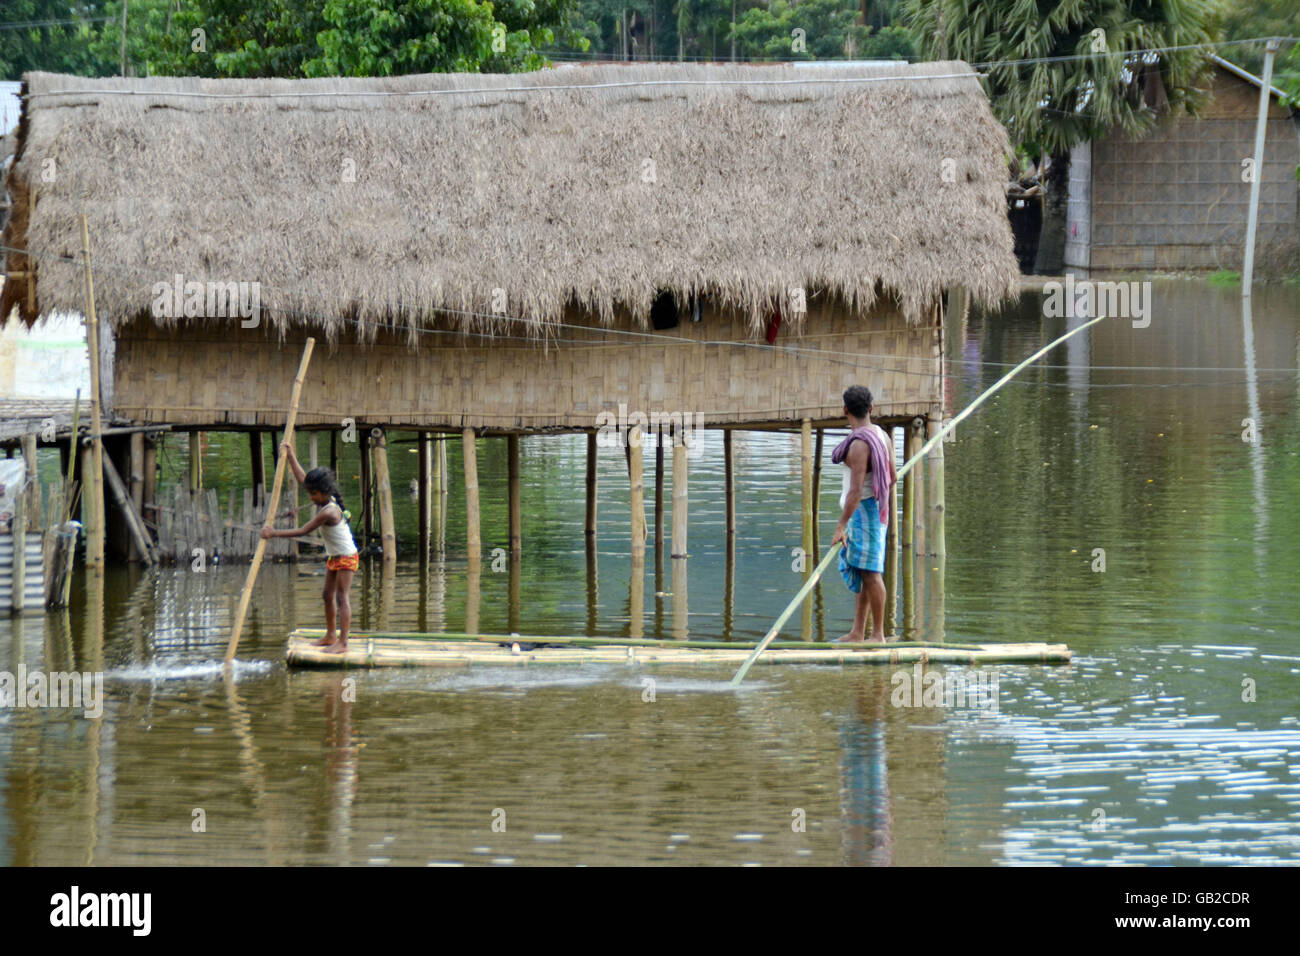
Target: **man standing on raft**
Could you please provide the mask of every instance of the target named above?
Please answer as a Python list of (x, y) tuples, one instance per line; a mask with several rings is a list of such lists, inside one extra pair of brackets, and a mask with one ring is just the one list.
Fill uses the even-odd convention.
[(886, 593), (883, 576), (890, 493), (896, 479), (892, 441), (885, 431), (871, 422), (872, 396), (867, 388), (854, 384), (843, 393), (844, 411), (852, 431), (832, 452), (832, 463), (846, 465), (841, 498), (842, 513), (832, 543), (844, 542), (839, 558), (839, 570), (850, 590), (857, 595), (853, 628), (835, 643), (864, 642), (868, 609), (872, 619), (871, 642), (885, 643), (884, 612)]

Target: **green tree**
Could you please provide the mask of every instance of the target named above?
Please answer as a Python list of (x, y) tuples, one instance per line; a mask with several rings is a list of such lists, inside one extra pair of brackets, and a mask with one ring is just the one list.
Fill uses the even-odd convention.
[[(1080, 143), (1116, 131), (1136, 137), (1147, 130), (1165, 110), (1194, 110), (1204, 101), (1209, 60), (1194, 46), (1213, 42), (1219, 34), (1220, 0), (908, 0), (905, 13), (925, 56), (934, 59), (958, 58), (984, 67), (992, 109), (1009, 130), (1014, 143), (1034, 155), (1049, 155), (1051, 162), (1036, 272), (1058, 273), (1063, 267), (1070, 148)], [(1137, 51), (1174, 47), (1156, 55)]]
[[(1224, 12), (1222, 24), (1222, 38), (1229, 41), (1242, 41), (1270, 37), (1295, 36), (1300, 29), (1300, 11), (1295, 0), (1224, 0)], [(1222, 56), (1258, 76), (1262, 71), (1264, 48), (1263, 43), (1239, 43), (1221, 50)]]
[(794, 7), (785, 0), (773, 0), (770, 7), (749, 9), (736, 24), (735, 31), (739, 49), (745, 57), (788, 59), (828, 59), (860, 56), (870, 34), (870, 28), (858, 24), (859, 10), (855, 0), (804, 0)]
[(104, 68), (91, 45), (98, 34), (101, 20), (107, 15), (104, 0), (5, 0), (0, 18), (0, 79), (17, 80), (27, 71), (48, 71), (90, 75), (100, 74)]

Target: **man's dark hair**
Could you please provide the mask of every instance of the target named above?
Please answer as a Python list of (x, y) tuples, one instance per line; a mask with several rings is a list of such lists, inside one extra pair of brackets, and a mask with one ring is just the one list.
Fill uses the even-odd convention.
[(873, 403), (873, 398), (871, 392), (865, 386), (855, 385), (848, 388), (843, 394), (844, 405), (850, 414), (858, 418), (865, 418)]

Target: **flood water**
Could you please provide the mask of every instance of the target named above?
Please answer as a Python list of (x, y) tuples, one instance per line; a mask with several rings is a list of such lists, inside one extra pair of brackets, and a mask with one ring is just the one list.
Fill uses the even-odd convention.
[[(0, 669), (104, 671), (103, 718), (61, 709), (0, 709), (0, 864), (779, 864), (1272, 863), (1300, 861), (1300, 598), (1300, 457), (1300, 288), (1259, 288), (1245, 317), (1239, 292), (1194, 281), (1155, 282), (1151, 327), (1114, 319), (1080, 335), (1001, 391), (947, 443), (945, 632), (948, 640), (1066, 642), (1076, 654), (1070, 666), (929, 667), (967, 679), (996, 673), (996, 707), (894, 706), (894, 668), (757, 667), (739, 690), (729, 688), (730, 668), (587, 667), (359, 672), (288, 672), (282, 662), (287, 631), (321, 624), (319, 563), (264, 565), (233, 681), (218, 668), (247, 566), (109, 570), (101, 577), (76, 575), (71, 611), (0, 620)], [(491, 569), (492, 548), (506, 545), (505, 441), (483, 440), (479, 453), (485, 559), (475, 602), (466, 574), (459, 442), (450, 443), (445, 549), (426, 564), (408, 557), (386, 578), (375, 559), (355, 579), (353, 602), (356, 629), (624, 635), (633, 629), (623, 453), (602, 450), (597, 568), (591, 588), (582, 533), (585, 440), (570, 436), (522, 440), (524, 555), (512, 602), (511, 573)], [(674, 620), (671, 571), (656, 581), (653, 530), (644, 578), (644, 634), (759, 639), (801, 583), (790, 553), (800, 542), (798, 435), (736, 434), (738, 527), (731, 601), (727, 601), (721, 437), (710, 431), (691, 472), (687, 618)], [(1026, 295), (1019, 309), (972, 317), (949, 341), (949, 406), (959, 410), (1012, 366), (1078, 320), (1043, 318), (1038, 295)], [(414, 454), (390, 435), (401, 545), (415, 552)], [(833, 571), (816, 597), (812, 638), (834, 637), (848, 628), (851, 597)], [(206, 478), (223, 491), (248, 456), (241, 436), (211, 435)], [(827, 435), (820, 544), (829, 544), (839, 486)], [(185, 470), (185, 438), (172, 436), (159, 458), (168, 481)], [(826, 389), (871, 382), (871, 358)], [(355, 445), (343, 449), (344, 492), (355, 495)], [(653, 453), (647, 454), (647, 506), (653, 507)], [(1250, 418), (1258, 441), (1242, 441)]]

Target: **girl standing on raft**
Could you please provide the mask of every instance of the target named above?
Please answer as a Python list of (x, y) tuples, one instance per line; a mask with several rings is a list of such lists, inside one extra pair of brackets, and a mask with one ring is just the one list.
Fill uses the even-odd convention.
[(350, 588), (359, 560), (340, 490), (334, 473), (327, 468), (317, 468), (305, 473), (290, 442), (280, 445), (296, 480), (306, 489), (311, 500), (319, 509), (314, 517), (301, 528), (281, 530), (263, 527), (260, 534), (262, 538), (300, 537), (319, 529), (324, 543), (327, 557), (325, 585), (322, 595), (325, 607), (326, 635), (314, 643), (332, 653), (343, 653), (347, 648), (351, 619)]

